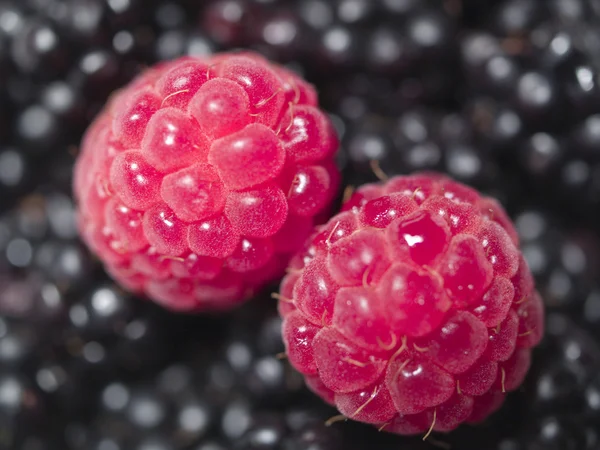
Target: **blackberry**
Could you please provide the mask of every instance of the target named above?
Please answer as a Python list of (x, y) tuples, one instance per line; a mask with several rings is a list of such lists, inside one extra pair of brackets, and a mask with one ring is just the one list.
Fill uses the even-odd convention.
[[(156, 27), (151, 16), (154, 2), (129, 1), (125, 2), (109, 2), (98, 0), (74, 1), (13, 1), (5, 1), (0, 8), (0, 63), (2, 61), (0, 99), (0, 118), (8, 127), (0, 126), (0, 135), (8, 145), (2, 150), (4, 173), (0, 175), (0, 185), (16, 195), (34, 190), (43, 181), (53, 181), (42, 168), (58, 159), (65, 161), (70, 170), (72, 155), (78, 145), (86, 125), (95, 115), (110, 93), (123, 84), (139, 71), (140, 65), (151, 62)], [(1, 202), (9, 206), (15, 203), (12, 195)], [(62, 180), (67, 185), (70, 179)]]
[(324, 423), (333, 411), (311, 396), (301, 384), (301, 379), (290, 370), (283, 368), (285, 382), (272, 383), (280, 369), (273, 369), (275, 363), (283, 365), (288, 364), (275, 356), (282, 348), (277, 316), (272, 302), (266, 307), (262, 306), (244, 309), (217, 320), (218, 324), (207, 332), (202, 341), (189, 341), (177, 362), (150, 376), (127, 381), (117, 380), (108, 382), (97, 397), (98, 406), (89, 421), (72, 421), (66, 429), (66, 436), (71, 449), (99, 449), (109, 444), (116, 448), (139, 449), (146, 448), (169, 449), (288, 449), (293, 450), (358, 448), (335, 427), (327, 428)]
[(22, 194), (27, 191), (28, 187), (31, 182), (32, 168), (30, 159), (18, 148), (8, 147), (0, 149), (0, 191), (4, 194), (2, 199), (0, 199), (0, 212), (10, 203), (10, 199), (19, 197)]
[(548, 212), (538, 209), (524, 209), (515, 216), (515, 224), (520, 236), (523, 253), (536, 280), (536, 285), (548, 309), (569, 311), (576, 316), (582, 315), (585, 300), (593, 292), (597, 285), (597, 275), (600, 268), (600, 239), (595, 231), (584, 226), (575, 226)]
[(581, 217), (599, 219), (600, 191), (595, 175), (599, 169), (597, 155), (600, 89), (598, 83), (600, 76), (597, 54), (600, 47), (598, 28), (600, 12), (593, 2), (569, 1), (522, 1), (506, 0), (485, 11), (460, 40), (462, 68), (466, 78), (465, 99), (466, 113), (480, 139), (491, 148), (504, 170), (519, 172), (527, 190), (536, 193), (542, 202), (549, 199)]
[[(563, 315), (551, 314), (548, 318), (548, 333), (544, 342), (544, 351), (537, 354), (534, 358), (533, 367), (524, 396), (522, 411), (523, 425), (517, 428), (517, 436), (511, 437), (518, 447), (533, 450), (545, 448), (558, 449), (596, 449), (600, 444), (600, 436), (597, 425), (600, 415), (598, 370), (600, 366), (600, 345), (576, 324)], [(500, 448), (508, 443), (499, 443)]]
[(457, 52), (455, 36), (461, 20), (459, 12), (444, 2), (417, 2), (340, 0), (335, 2), (316, 0), (262, 2), (245, 0), (216, 0), (200, 13), (200, 21), (209, 36), (226, 48), (250, 46), (281, 62), (298, 64), (304, 68), (309, 81), (319, 82), (324, 92), (337, 83), (349, 85), (345, 80), (347, 73), (362, 72), (370, 76), (378, 75), (394, 89), (407, 90), (425, 80), (423, 89), (428, 91), (431, 78), (443, 83), (446, 89), (424, 93), (421, 97), (449, 100), (454, 96), (449, 81), (457, 74), (453, 60)]
[(158, 60), (170, 60), (186, 55), (203, 56), (207, 56), (215, 52), (218, 47), (215, 43), (199, 31), (190, 28), (182, 30), (172, 30), (168, 29), (161, 32), (158, 36), (155, 44), (154, 57)]
[(584, 301), (583, 308), (583, 317), (585, 322), (592, 333), (600, 340), (600, 289), (596, 285), (588, 294)]
[(218, 0), (211, 1), (205, 9), (200, 10), (200, 24), (214, 41), (226, 47), (236, 47), (245, 44), (246, 26), (250, 9), (250, 2), (243, 0)]
[(62, 72), (70, 63), (66, 43), (51, 23), (35, 16), (30, 16), (25, 19), (11, 42), (11, 56), (17, 70), (25, 74), (44, 79), (54, 76)]
[[(221, 49), (219, 42), (211, 36), (202, 24), (198, 25), (197, 16), (199, 11), (207, 11), (213, 3), (207, 2), (199, 7), (197, 2), (186, 0), (167, 0), (158, 4), (153, 13), (153, 20), (156, 36), (151, 43), (152, 47), (152, 61), (163, 60), (172, 60), (184, 55), (207, 56)], [(238, 13), (234, 10), (230, 15), (235, 18)]]
[(490, 155), (490, 150), (480, 143), (474, 135), (471, 125), (460, 114), (432, 108), (418, 108), (410, 109), (395, 118), (380, 115), (369, 112), (361, 112), (361, 108), (349, 100), (341, 111), (345, 119), (342, 137), (342, 152), (347, 164), (346, 175), (347, 182), (354, 185), (372, 181), (376, 178), (420, 171), (436, 170), (448, 174), (456, 179), (496, 196), (510, 209), (514, 208), (519, 186), (508, 174), (501, 172), (499, 167)]
[[(109, 376), (131, 377), (164, 364), (171, 358), (172, 346), (190, 332), (185, 319), (161, 311), (152, 304), (125, 295), (107, 279), (76, 239), (72, 201), (59, 192), (51, 191), (26, 197), (19, 207), (4, 214), (0, 219), (0, 282), (3, 288), (0, 294), (0, 368), (23, 391), (22, 404), (6, 405), (17, 411), (0, 417), (0, 428), (9, 427), (12, 431), (7, 435), (10, 443), (16, 445), (21, 436), (30, 436), (38, 428), (37, 421), (28, 418), (30, 408), (36, 407), (34, 413), (41, 415), (40, 422), (55, 430), (54, 421), (89, 411), (89, 399)], [(38, 412), (37, 405), (46, 407)]]
[[(256, 404), (264, 406), (279, 407), (291, 404), (295, 400), (299, 400), (304, 392), (302, 377), (292, 369), (285, 358), (285, 350), (281, 336), (281, 320), (276, 312), (274, 300), (258, 298), (254, 303), (221, 318), (222, 322), (227, 324), (210, 357), (207, 368), (205, 362), (195, 361), (195, 371), (203, 373), (204, 383), (210, 385), (209, 389), (214, 404), (220, 404), (229, 397), (231, 390)], [(190, 348), (202, 348), (206, 344), (197, 340)]]
[(0, 267), (4, 267), (10, 273), (28, 276), (27, 269), (31, 269), (31, 273), (38, 270), (66, 289), (80, 288), (92, 279), (94, 266), (88, 254), (78, 242), (74, 214), (74, 207), (70, 198), (58, 191), (40, 191), (38, 193), (22, 198), (20, 204), (0, 217), (0, 228), (2, 232), (0, 242)]
[[(185, 380), (179, 380), (180, 386), (164, 390), (160, 378), (186, 376), (185, 367), (177, 366), (166, 369), (153, 384), (143, 388), (116, 383), (108, 385), (102, 393), (102, 402), (98, 415), (90, 425), (71, 425), (66, 431), (72, 449), (99, 449), (111, 444), (114, 448), (140, 449), (144, 448), (169, 449), (193, 448), (198, 449), (284, 449), (305, 450), (312, 449), (335, 450), (344, 448), (363, 448), (352, 444), (337, 428), (327, 428), (324, 423), (330, 413), (314, 403), (300, 411), (298, 406), (273, 410), (266, 408), (251, 409), (243, 397), (232, 400), (220, 410), (209, 407), (202, 393), (197, 391)], [(300, 421), (293, 417), (305, 413), (309, 419)]]
[[(2, 448), (37, 448), (45, 450), (59, 450), (51, 443), (55, 441), (50, 431), (52, 421), (40, 394), (27, 379), (18, 373), (3, 368), (0, 374), (0, 400), (0, 431), (2, 435)], [(22, 426), (27, 423), (27, 428)]]
[(538, 352), (534, 353), (530, 372), (522, 389), (508, 396), (506, 404), (500, 411), (478, 427), (460, 428), (455, 432), (441, 439), (445, 444), (466, 450), (488, 449), (507, 450), (539, 450), (543, 449), (570, 450), (597, 449), (600, 443), (597, 427), (600, 412), (598, 400), (598, 371), (600, 360), (600, 345), (578, 323), (563, 313), (550, 313), (547, 318), (546, 335)]

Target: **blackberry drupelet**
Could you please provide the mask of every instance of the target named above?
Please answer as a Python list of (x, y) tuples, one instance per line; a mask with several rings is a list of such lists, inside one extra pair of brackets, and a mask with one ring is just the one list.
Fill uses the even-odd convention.
[(10, 206), (14, 199), (19, 197), (27, 191), (33, 182), (32, 175), (33, 168), (30, 160), (24, 152), (18, 148), (10, 147), (5, 147), (0, 149), (0, 191), (4, 194), (0, 199), (0, 213)]
[(9, 368), (3, 367), (0, 371), (0, 425), (1, 440), (0, 444), (4, 448), (33, 448), (43, 450), (59, 450), (56, 439), (51, 432), (53, 421), (40, 393), (26, 377)]

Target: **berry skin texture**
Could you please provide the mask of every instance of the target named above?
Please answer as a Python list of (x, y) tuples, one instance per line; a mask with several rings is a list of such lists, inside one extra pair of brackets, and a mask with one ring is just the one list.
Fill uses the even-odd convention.
[(518, 389), (530, 366), (532, 348), (540, 342), (544, 330), (542, 301), (534, 286), (530, 271), (518, 248), (518, 237), (504, 210), (495, 200), (481, 196), (478, 192), (447, 177), (432, 172), (408, 176), (398, 176), (382, 184), (364, 185), (345, 203), (340, 213), (318, 228), (303, 250), (291, 260), (291, 269), (281, 284), (279, 308), (283, 319), (283, 335), (290, 363), (305, 376), (308, 387), (348, 418), (378, 426), (389, 432), (405, 435), (452, 431), (463, 423), (479, 423), (500, 407), (507, 392)]
[(115, 95), (86, 132), (75, 168), (74, 192), (78, 203), (78, 226), (83, 239), (104, 264), (108, 272), (127, 289), (147, 296), (169, 309), (187, 311), (228, 309), (247, 299), (263, 286), (280, 276), (291, 256), (299, 251), (318, 219), (325, 214), (337, 191), (340, 176), (333, 161), (339, 142), (329, 119), (318, 107), (316, 93), (310, 85), (286, 69), (271, 63), (255, 53), (218, 54), (206, 59), (187, 57), (160, 64), (146, 71)]

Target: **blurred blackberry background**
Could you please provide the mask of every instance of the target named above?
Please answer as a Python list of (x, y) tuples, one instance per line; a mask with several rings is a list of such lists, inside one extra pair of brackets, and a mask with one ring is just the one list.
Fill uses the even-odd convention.
[[(283, 450), (424, 449), (573, 450), (600, 449), (600, 237), (600, 0), (0, 0), (0, 449), (29, 450)], [(155, 61), (240, 48), (253, 48), (294, 69), (315, 84), (343, 139), (339, 160), (347, 185), (357, 185), (380, 176), (438, 169), (499, 198), (515, 219), (522, 245), (548, 309), (548, 333), (523, 390), (511, 396), (506, 406), (480, 428), (463, 427), (452, 434), (420, 439), (391, 436), (361, 425), (341, 422), (326, 427), (325, 421), (336, 413), (306, 391), (300, 379), (280, 356), (279, 319), (268, 293), (238, 311), (218, 317), (185, 317), (166, 312), (142, 299), (132, 298), (115, 286), (76, 238), (70, 189), (72, 167), (83, 131), (111, 93)]]

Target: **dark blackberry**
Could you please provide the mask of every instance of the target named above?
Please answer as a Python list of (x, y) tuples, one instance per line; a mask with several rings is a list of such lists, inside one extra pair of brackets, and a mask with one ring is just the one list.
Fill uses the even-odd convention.
[(0, 242), (0, 266), (4, 265), (17, 274), (27, 275), (26, 270), (40, 271), (55, 283), (66, 289), (77, 290), (90, 281), (93, 275), (94, 265), (86, 250), (77, 241), (73, 204), (70, 198), (58, 192), (51, 192), (31, 195), (22, 199), (21, 204), (0, 219), (4, 232), (3, 238)]
[(333, 79), (317, 81), (324, 106), (333, 112), (338, 113), (344, 110), (349, 101), (367, 106), (369, 110), (377, 114), (393, 117), (397, 116), (409, 109), (431, 106), (438, 107), (454, 107), (453, 103), (439, 98), (446, 96), (449, 90), (453, 89), (453, 81), (440, 72), (433, 72), (429, 74), (410, 76), (394, 77), (362, 71), (355, 72), (351, 71), (346, 75)]
[(262, 8), (267, 9), (266, 13), (259, 16), (256, 25), (249, 32), (251, 41), (258, 43), (254, 46), (260, 51), (269, 57), (286, 63), (303, 61), (302, 56), (308, 47), (312, 44), (312, 40), (308, 40), (309, 35), (307, 25), (303, 23), (301, 17), (288, 9), (282, 8), (278, 9), (275, 7), (267, 8), (266, 5)]
[[(163, 311), (151, 303), (128, 296), (108, 280), (77, 241), (71, 200), (57, 191), (26, 197), (19, 207), (3, 215), (0, 221), (0, 282), (3, 287), (0, 293), (0, 367), (7, 367), (36, 390), (54, 418), (68, 417), (90, 411), (89, 398), (103, 385), (107, 377), (131, 377), (162, 365), (175, 356), (172, 346), (190, 332), (185, 319)], [(33, 423), (26, 422), (22, 427), (32, 427)]]
[(600, 339), (600, 289), (596, 286), (587, 296), (584, 301), (583, 310), (583, 315), (584, 319), (590, 330), (599, 341)]
[[(162, 1), (153, 11), (153, 20), (156, 36), (152, 41), (152, 60), (170, 60), (184, 55), (207, 56), (219, 49), (219, 40), (213, 38), (201, 23), (198, 27), (197, 15), (199, 10), (208, 10), (213, 3), (207, 2), (200, 7), (197, 2), (186, 0)], [(236, 11), (230, 12), (229, 18), (237, 16)]]
[(258, 403), (264, 405), (275, 405), (288, 404), (299, 397), (294, 395), (301, 391), (303, 383), (301, 377), (290, 366), (284, 358), (284, 348), (281, 336), (281, 319), (272, 309), (258, 308), (258, 315), (254, 304), (253, 311), (249, 310), (229, 319), (231, 331), (224, 341), (222, 352), (215, 358), (213, 375), (218, 376), (219, 371), (227, 372), (238, 390)]
[[(25, 1), (9, 0), (0, 5), (0, 80), (2, 84), (0, 91), (0, 136), (7, 147), (20, 153), (20, 158), (11, 158), (10, 152), (6, 164), (17, 169), (19, 164), (30, 169), (30, 177), (20, 177), (17, 170), (9, 176), (0, 176), (0, 186), (6, 185), (12, 193), (18, 194), (29, 191), (43, 182), (52, 181), (50, 171), (42, 169), (58, 160), (64, 160), (78, 145), (85, 127), (105, 102), (109, 94), (129, 80), (139, 71), (141, 66), (152, 62), (156, 26), (152, 17), (155, 2), (87, 0), (31, 0)], [(14, 204), (12, 195), (3, 201), (8, 205)]]
[(491, 150), (480, 144), (473, 135), (469, 122), (456, 113), (450, 113), (439, 110), (418, 108), (409, 110), (394, 119), (374, 114), (361, 104), (349, 99), (340, 112), (346, 117), (342, 140), (342, 151), (348, 162), (347, 179), (350, 184), (359, 184), (366, 181), (372, 181), (377, 177), (431, 170), (444, 172), (459, 180), (491, 193), (512, 208), (518, 187), (506, 174), (501, 172), (490, 155)]
[(285, 437), (287, 431), (285, 421), (279, 414), (264, 414), (253, 416), (252, 424), (249, 428), (235, 444), (235, 449), (252, 450), (267, 450), (280, 448), (281, 444)]
[[(182, 376), (186, 367), (170, 367), (144, 389), (117, 383), (109, 384), (103, 392), (98, 414), (90, 424), (71, 425), (66, 432), (72, 449), (100, 449), (109, 443), (116, 449), (190, 449), (199, 450), (244, 449), (329, 450), (363, 448), (354, 444), (336, 428), (323, 425), (329, 413), (316, 402), (304, 407), (292, 406), (283, 409), (251, 408), (243, 397), (233, 399), (220, 410), (208, 406), (201, 390), (190, 385), (192, 377), (188, 374), (191, 380), (179, 380), (180, 385), (170, 390), (161, 385), (161, 377)], [(289, 419), (300, 412), (309, 416), (309, 420), (301, 424), (295, 424)]]
[(250, 6), (248, 1), (244, 0), (217, 0), (211, 2), (205, 9), (201, 11), (200, 23), (202, 27), (214, 41), (224, 46), (231, 47), (236, 47), (245, 43), (245, 28), (248, 18)]
[(52, 438), (49, 431), (50, 423), (50, 417), (39, 392), (31, 384), (29, 380), (18, 373), (3, 369), (0, 373), (0, 431), (2, 438), (0, 442), (1, 448), (14, 449), (21, 448), (58, 449), (50, 443)]
[(520, 236), (522, 251), (536, 280), (536, 285), (547, 307), (552, 310), (568, 310), (576, 315), (581, 316), (586, 299), (593, 291), (597, 285), (597, 275), (600, 268), (600, 239), (594, 230), (579, 226), (570, 225), (556, 216), (538, 209), (526, 209), (515, 216), (515, 224)]
[(59, 121), (56, 115), (42, 104), (33, 103), (18, 112), (15, 118), (14, 128), (18, 145), (23, 148), (35, 158), (39, 161), (57, 148), (62, 148), (68, 135), (69, 134), (62, 134), (58, 125)]
[(524, 420), (519, 432), (514, 440), (528, 450), (549, 449), (581, 450), (598, 448), (600, 441), (597, 424), (600, 419), (600, 412), (598, 400), (598, 371), (600, 367), (600, 345), (564, 315), (551, 315), (547, 319), (547, 335), (543, 343), (543, 350), (535, 355), (531, 373), (526, 386), (525, 399), (526, 406), (522, 412)]
[(597, 375), (600, 362), (600, 347), (598, 341), (591, 338), (582, 327), (564, 314), (550, 313), (547, 318), (546, 335), (539, 350), (533, 353), (532, 366), (522, 389), (508, 396), (506, 405), (482, 424), (475, 427), (463, 427), (446, 436), (436, 436), (445, 444), (463, 450), (495, 449), (500, 450), (540, 450), (544, 449), (569, 450), (596, 450), (600, 443), (597, 425), (600, 416)]
[[(304, 449), (337, 450), (343, 448), (354, 448), (338, 429), (326, 427), (324, 423), (333, 412), (303, 388), (301, 380), (277, 354), (282, 349), (274, 302), (269, 302), (268, 307), (256, 305), (217, 320), (201, 339), (186, 342), (181, 358), (174, 364), (152, 376), (108, 383), (98, 397), (98, 405), (90, 421), (72, 422), (66, 429), (67, 439), (73, 449), (99, 449), (109, 441), (114, 448), (133, 449), (151, 448), (170, 449)], [(279, 363), (286, 375), (278, 375), (281, 369), (272, 369)], [(196, 325), (200, 325), (199, 319), (194, 319)]]
[[(455, 97), (450, 82), (457, 73), (454, 58), (457, 50), (454, 38), (460, 22), (459, 12), (443, 2), (415, 2), (346, 0), (334, 1), (312, 0), (267, 2), (244, 0), (215, 0), (205, 9), (200, 11), (200, 22), (204, 31), (224, 48), (247, 46), (254, 48), (281, 62), (298, 64), (304, 69), (309, 80), (316, 82), (324, 93), (339, 84), (345, 86), (346, 93), (352, 86), (352, 73), (363, 72), (370, 77), (378, 77), (391, 86), (390, 90), (398, 92), (398, 100), (403, 96), (449, 101)], [(393, 112), (400, 112), (401, 105), (396, 102)]]
[(17, 69), (25, 74), (44, 79), (48, 79), (61, 73), (70, 63), (69, 58), (70, 54), (68, 50), (67, 43), (52, 24), (34, 16), (26, 18), (13, 37), (11, 44), (11, 57)]
[(0, 190), (7, 198), (0, 199), (0, 212), (10, 203), (10, 199), (18, 197), (27, 190), (32, 180), (32, 172), (31, 161), (22, 151), (17, 148), (8, 147), (0, 149)]
[(581, 217), (599, 219), (600, 191), (595, 175), (600, 169), (595, 151), (597, 116), (600, 112), (600, 69), (597, 56), (600, 45), (600, 12), (593, 2), (571, 1), (505, 0), (483, 12), (461, 39), (461, 53), (462, 67), (467, 80), (465, 102), (469, 117), (479, 138), (493, 149), (504, 170), (519, 172), (528, 191), (535, 193), (544, 201), (549, 199)]
[(159, 60), (169, 60), (185, 55), (206, 56), (211, 54), (218, 49), (214, 42), (208, 38), (201, 32), (190, 29), (178, 30), (171, 30), (167, 29), (158, 36), (155, 45), (155, 58)]
[[(378, 5), (371, 2), (341, 1), (334, 10), (331, 23), (324, 25), (319, 44), (325, 57), (323, 62), (330, 66), (343, 68), (345, 63), (355, 67), (366, 68), (370, 71), (388, 73), (409, 73), (414, 70), (419, 71), (425, 69), (426, 64), (434, 60), (429, 58), (441, 58), (440, 64), (453, 53), (453, 39), (457, 18), (447, 11), (440, 2), (405, 2), (405, 8), (399, 11), (391, 1)], [(358, 55), (351, 55), (358, 59), (353, 62), (350, 56), (342, 57), (344, 51), (351, 53), (353, 43), (357, 47)], [(343, 45), (346, 41), (351, 45)]]
[(93, 419), (93, 429), (78, 425), (72, 425), (67, 430), (67, 438), (72, 448), (93, 449), (101, 449), (105, 442), (111, 443), (115, 448), (132, 449), (152, 448), (149, 443), (154, 443), (159, 449), (184, 448), (197, 442), (206, 436), (214, 421), (213, 413), (210, 408), (198, 395), (191, 383), (193, 375), (184, 367), (172, 367), (167, 369), (152, 382), (144, 385), (139, 382), (132, 386), (119, 382), (110, 383), (102, 390), (96, 410), (97, 417)]

